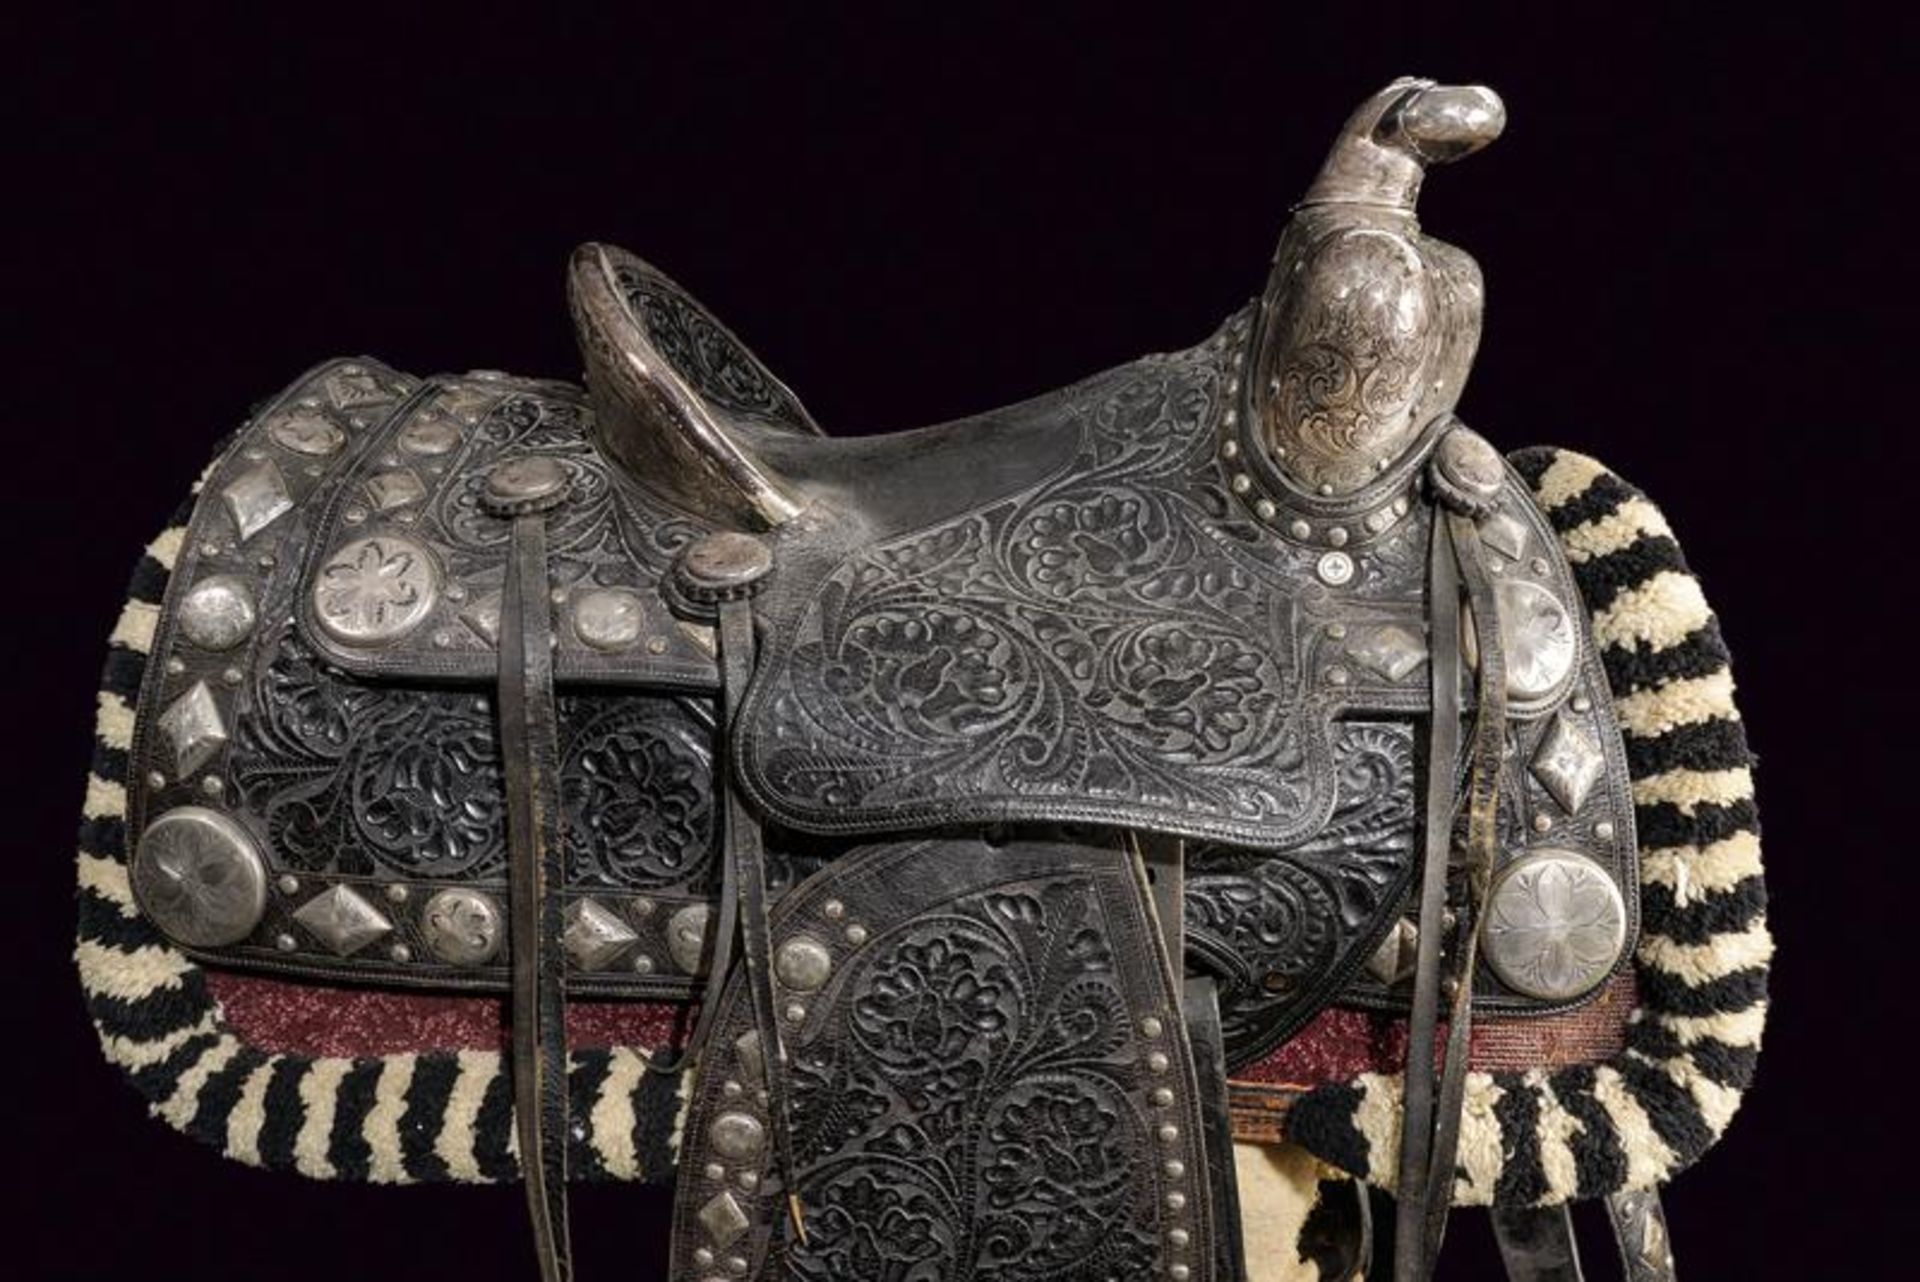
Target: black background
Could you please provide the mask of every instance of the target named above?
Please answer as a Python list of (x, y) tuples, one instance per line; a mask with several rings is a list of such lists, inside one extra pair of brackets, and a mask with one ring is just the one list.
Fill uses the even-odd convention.
[[(531, 1263), (518, 1190), (337, 1188), (238, 1168), (152, 1121), (99, 1055), (71, 970), (71, 854), (98, 664), (133, 559), (246, 408), (324, 356), (365, 352), (417, 373), (485, 366), (556, 377), (578, 374), (561, 292), (567, 250), (588, 237), (626, 243), (689, 285), (840, 433), (915, 425), (1013, 401), (1147, 351), (1186, 346), (1260, 286), (1275, 236), (1347, 111), (1397, 73), (1489, 82), (1506, 95), (1512, 124), (1497, 146), (1428, 180), (1424, 224), (1479, 257), (1489, 285), (1488, 327), (1462, 414), (1503, 447), (1552, 442), (1596, 454), (1647, 490), (1672, 518), (1731, 636), (1760, 774), (1780, 962), (1761, 1078), (1728, 1138), (1669, 1193), (1681, 1263), (1692, 1278), (1882, 1275), (1910, 1188), (1914, 984), (1913, 559), (1913, 226), (1903, 189), (1918, 133), (1902, 58), (1915, 49), (1911, 28), (1815, 3), (1787, 22), (1751, 12), (1687, 17), (1613, 5), (1465, 19), (1443, 5), (1158, 13), (942, 10), (907, 20), (807, 5), (773, 20), (621, 5), (610, 17), (301, 8), (262, 18), (72, 14), (8, 36), (5, 190), (9, 355), (0, 473), (6, 692), (5, 1060), (9, 1181), (2, 1272), (26, 1277), (527, 1278)], [(628, 1188), (586, 1188), (576, 1214), (583, 1280), (660, 1276), (664, 1198)], [(1494, 1276), (1484, 1216), (1460, 1215), (1442, 1277)]]

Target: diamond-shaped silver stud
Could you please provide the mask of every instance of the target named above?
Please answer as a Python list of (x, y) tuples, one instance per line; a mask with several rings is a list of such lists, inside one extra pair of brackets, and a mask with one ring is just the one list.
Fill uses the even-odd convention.
[(501, 593), (495, 592), (485, 596), (475, 602), (459, 616), (465, 625), (490, 645), (498, 645), (501, 616)]
[(1579, 809), (1604, 769), (1604, 757), (1599, 747), (1585, 729), (1564, 714), (1559, 714), (1536, 752), (1531, 765), (1532, 772), (1564, 810), (1571, 813)]
[(748, 1217), (730, 1192), (723, 1191), (707, 1202), (697, 1214), (701, 1223), (719, 1248), (724, 1250), (740, 1237), (751, 1226)]
[(1417, 955), (1418, 927), (1410, 920), (1402, 916), (1388, 932), (1367, 963), (1368, 970), (1382, 983), (1390, 986), (1399, 983), (1414, 972)]
[(379, 403), (392, 399), (392, 394), (378, 382), (374, 376), (363, 371), (349, 372), (343, 370), (327, 378), (324, 385), (325, 391), (336, 407), (346, 409)]
[(1422, 639), (1404, 627), (1390, 624), (1372, 629), (1349, 649), (1348, 653), (1355, 662), (1390, 681), (1398, 682), (1416, 669), (1427, 657), (1426, 645)]
[(366, 488), (373, 506), (376, 510), (385, 511), (419, 501), (426, 493), (424, 485), (411, 470), (401, 469), (376, 474), (367, 480)]
[(1527, 543), (1527, 526), (1517, 517), (1505, 511), (1497, 512), (1479, 523), (1480, 538), (1489, 548), (1516, 562), (1523, 556)]
[(227, 742), (228, 735), (216, 703), (206, 682), (198, 681), (166, 709), (157, 724), (171, 746), (174, 775), (183, 778), (197, 771)]
[(758, 1030), (750, 1030), (734, 1041), (740, 1077), (748, 1085), (756, 1088), (765, 1084), (765, 1062)]
[(325, 457), (338, 451), (345, 443), (345, 433), (321, 412), (304, 409), (297, 409), (274, 421), (268, 430), (269, 437), (277, 444), (292, 452), (312, 457)]
[(317, 896), (292, 914), (293, 918), (336, 955), (349, 956), (392, 930), (392, 924), (373, 904), (347, 885), (337, 885)]
[(236, 527), (239, 540), (245, 542), (290, 510), (293, 504), (283, 477), (272, 461), (265, 461), (233, 478), (222, 491), (222, 496)]
[(638, 935), (620, 917), (590, 898), (583, 898), (574, 902), (567, 911), (567, 924), (562, 936), (562, 943), (580, 968), (586, 970), (600, 970), (605, 968), (638, 939)]

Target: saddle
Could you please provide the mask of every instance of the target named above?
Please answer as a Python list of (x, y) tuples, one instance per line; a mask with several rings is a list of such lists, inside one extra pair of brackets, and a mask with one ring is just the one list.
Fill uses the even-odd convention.
[(171, 1122), (245, 1160), (338, 1178), (523, 1180), (544, 1282), (572, 1277), (565, 1195), (570, 1178), (673, 1179), (675, 1279), (1346, 1279), (1372, 1268), (1370, 1184), (1395, 1194), (1394, 1277), (1430, 1276), (1450, 1205), (1487, 1204), (1515, 1279), (1578, 1278), (1568, 1203), (1601, 1199), (1635, 1280), (1674, 1275), (1656, 1189), (1721, 1133), (1754, 1069), (1768, 952), (1748, 764), (1717, 629), (1659, 512), (1588, 458), (1542, 449), (1504, 457), (1454, 414), (1481, 330), (1479, 268), (1415, 221), (1423, 172), (1495, 139), (1505, 110), (1489, 89), (1398, 80), (1354, 113), (1281, 237), (1265, 292), (1203, 341), (971, 419), (873, 438), (832, 438), (733, 334), (663, 272), (615, 247), (585, 245), (569, 267), (586, 387), (484, 372), (420, 379), (367, 358), (325, 362), (261, 407), (222, 449), (177, 523), (151, 546), (111, 651), (82, 844), (81, 976), (106, 1048)]

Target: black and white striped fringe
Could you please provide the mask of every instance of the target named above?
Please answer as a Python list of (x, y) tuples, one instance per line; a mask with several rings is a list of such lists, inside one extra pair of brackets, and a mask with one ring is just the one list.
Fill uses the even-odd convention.
[[(349, 1058), (270, 1054), (249, 1045), (228, 1027), (198, 965), (170, 945), (136, 910), (128, 879), (127, 784), (134, 711), (168, 580), (185, 536), (189, 504), (142, 556), (111, 641), (98, 700), (96, 736), (79, 837), (77, 966), (88, 1007), (107, 1058), (122, 1068), (158, 1118), (242, 1162), (317, 1177), (400, 1183), (427, 1181), (510, 1182), (519, 1179), (510, 1082), (501, 1054), (491, 1049)], [(645, 1072), (644, 1050), (616, 1048), (575, 1052), (569, 1068), (572, 1113), (570, 1167), (575, 1179), (670, 1180), (684, 1112), (680, 1077)]]
[[(1641, 1006), (1631, 1015), (1624, 1052), (1603, 1063), (1545, 1071), (1470, 1074), (1454, 1196), (1457, 1205), (1544, 1205), (1662, 1184), (1695, 1160), (1723, 1134), (1754, 1074), (1767, 1006), (1767, 970), (1772, 955), (1749, 753), (1720, 629), (1664, 517), (1644, 496), (1589, 457), (1535, 448), (1512, 456), (1561, 541), (1587, 606), (1624, 732), (1639, 831), (1642, 932), (1635, 958)], [(1370, 1074), (1309, 1093), (1291, 1111), (1288, 1136), (1329, 1163), (1391, 1189), (1399, 1144), (1401, 1078)]]

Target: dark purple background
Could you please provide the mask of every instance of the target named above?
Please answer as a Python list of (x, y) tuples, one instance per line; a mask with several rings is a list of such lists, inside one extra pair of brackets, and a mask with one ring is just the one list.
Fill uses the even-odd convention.
[[(393, 5), (364, 14), (334, 6), (256, 23), (97, 16), (7, 38), (5, 211), (12, 354), (5, 448), (8, 801), (7, 1021), (8, 1275), (225, 1279), (529, 1278), (519, 1190), (330, 1187), (238, 1168), (152, 1121), (97, 1053), (70, 966), (72, 843), (100, 655), (130, 563), (246, 408), (325, 355), (367, 352), (415, 373), (483, 366), (569, 378), (578, 372), (561, 292), (567, 250), (587, 237), (626, 243), (673, 273), (742, 334), (833, 432), (865, 432), (937, 420), (1024, 397), (1149, 350), (1186, 346), (1260, 286), (1276, 233), (1348, 109), (1399, 72), (1492, 83), (1507, 97), (1513, 123), (1494, 149), (1429, 179), (1425, 224), (1479, 257), (1491, 291), (1485, 343), (1461, 412), (1498, 444), (1556, 443), (1596, 454), (1648, 490), (1669, 512), (1728, 627), (1757, 750), (1781, 959), (1761, 1080), (1729, 1138), (1670, 1194), (1680, 1258), (1691, 1278), (1881, 1275), (1882, 1240), (1912, 1232), (1890, 1201), (1916, 1073), (1900, 1051), (1915, 1009), (1913, 729), (1895, 736), (1896, 690), (1914, 684), (1913, 586), (1910, 415), (1914, 235), (1900, 180), (1910, 176), (1916, 113), (1892, 66), (1913, 32), (1838, 21), (1839, 5), (1804, 6), (1796, 23), (1597, 14), (1463, 22), (1447, 7), (1339, 6), (1346, 18), (1259, 15), (992, 22), (960, 12), (907, 25), (871, 16), (697, 22), (624, 4), (622, 19), (426, 22)], [(662, 1196), (591, 1187), (576, 1194), (582, 1281), (655, 1278), (665, 1254)], [(1442, 1277), (1491, 1276), (1484, 1216), (1459, 1216)]]

